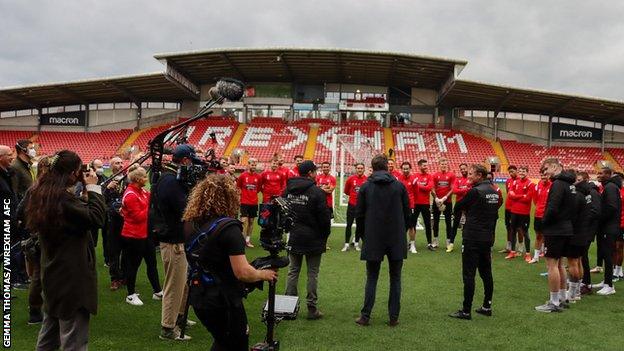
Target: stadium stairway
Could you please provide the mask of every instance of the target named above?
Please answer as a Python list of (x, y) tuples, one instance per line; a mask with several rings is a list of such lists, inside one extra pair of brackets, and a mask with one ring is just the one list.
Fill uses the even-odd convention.
[(622, 172), (622, 166), (609, 151), (605, 150), (603, 153), (603, 158), (613, 166), (616, 171), (621, 172)]
[(319, 127), (315, 125), (314, 125), (310, 127), (310, 131), (309, 131), (304, 153), (304, 159), (309, 160), (313, 160), (315, 152), (317, 139), (318, 137)]
[(500, 161), (501, 165), (501, 171), (506, 171), (508, 166), (509, 166), (509, 162), (506, 154), (500, 142), (488, 139), (488, 140), (492, 146), (492, 147)]
[(117, 154), (121, 154), (127, 149), (132, 146), (142, 133), (148, 130), (149, 129), (140, 129), (142, 130), (137, 130), (130, 134), (126, 140), (124, 142), (119, 148), (117, 151)]
[(229, 156), (239, 143), (244, 134), (247, 127), (247, 123), (240, 123), (237, 127), (237, 128), (229, 143), (224, 152), (224, 156)]
[(384, 128), (384, 133), (385, 153), (386, 155), (390, 155), (390, 150), (392, 149), (394, 153), (394, 140), (392, 128)]

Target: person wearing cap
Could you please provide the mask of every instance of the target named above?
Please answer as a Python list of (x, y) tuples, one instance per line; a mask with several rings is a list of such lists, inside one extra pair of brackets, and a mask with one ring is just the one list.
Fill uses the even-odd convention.
[(282, 196), (289, 201), (293, 213), (294, 223), (288, 241), (290, 265), (287, 280), (286, 295), (297, 296), (298, 279), (304, 256), (306, 260), (307, 272), (307, 295), (308, 319), (315, 320), (323, 316), (317, 306), (317, 293), (318, 277), (322, 254), (326, 251), (327, 240), (331, 229), (331, 217), (326, 198), (326, 193), (315, 184), (317, 166), (311, 161), (307, 160), (299, 164), (298, 168), (299, 176), (288, 179), (286, 188)]
[(176, 147), (173, 153), (172, 162), (164, 166), (162, 174), (152, 189), (152, 198), (148, 220), (148, 234), (160, 242), (160, 250), (163, 263), (164, 275), (161, 324), (162, 328), (160, 338), (164, 340), (187, 340), (191, 338), (187, 335), (181, 338), (178, 326), (184, 322), (183, 318), (185, 306), (187, 269), (188, 265), (185, 254), (182, 218), (190, 190), (184, 179), (178, 179), (177, 175), (180, 168), (203, 163), (197, 156), (192, 146), (187, 144), (181, 144)]

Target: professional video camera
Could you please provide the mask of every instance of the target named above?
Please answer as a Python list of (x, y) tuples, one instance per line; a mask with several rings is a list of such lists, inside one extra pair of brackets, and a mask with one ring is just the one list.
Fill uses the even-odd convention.
[[(260, 239), (261, 246), (269, 252), (269, 256), (258, 258), (251, 263), (256, 269), (277, 269), (286, 267), (290, 263), (288, 257), (280, 257), (279, 252), (285, 249), (287, 245), (283, 235), (291, 230), (296, 218), (287, 199), (280, 197), (273, 197), (270, 203), (262, 205), (257, 223), (261, 226)], [(299, 299), (295, 296), (275, 295), (275, 281), (269, 283), (269, 296), (261, 314), (262, 320), (267, 326), (265, 341), (252, 347), (253, 351), (279, 350), (279, 342), (274, 339), (274, 329), (277, 323), (284, 319), (296, 319), (299, 308)], [(254, 286), (262, 289), (262, 285)]]

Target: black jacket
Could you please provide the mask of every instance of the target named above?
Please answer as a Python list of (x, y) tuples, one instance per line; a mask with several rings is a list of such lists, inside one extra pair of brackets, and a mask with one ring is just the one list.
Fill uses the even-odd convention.
[(376, 171), (368, 178), (367, 182), (363, 184), (358, 193), (358, 202), (356, 208), (356, 217), (364, 219), (364, 227), (363, 248), (361, 252), (361, 260), (372, 261), (382, 261), (384, 256), (388, 256), (388, 260), (401, 260), (407, 257), (406, 223), (410, 212), (408, 194), (403, 184), (386, 171)]
[(573, 236), (573, 227), (572, 222), (576, 213), (576, 189), (574, 185), (576, 178), (574, 174), (570, 172), (564, 171), (552, 178), (552, 184), (548, 196), (544, 213), (542, 220), (543, 229), (543, 235), (548, 236)]
[(184, 236), (182, 218), (187, 202), (189, 190), (185, 183), (177, 179), (177, 166), (168, 164), (153, 189), (150, 201), (150, 208), (148, 218), (148, 233), (161, 242), (176, 244), (184, 243)]
[(601, 235), (606, 235), (617, 236), (620, 232), (621, 200), (620, 189), (622, 186), (622, 179), (616, 175), (602, 183), (604, 187), (601, 197), (601, 212), (600, 229), (599, 231)]
[[(16, 232), (17, 223), (16, 219), (17, 217), (16, 210), (18, 205), (18, 201), (11, 184), (11, 173), (10, 169), (5, 170), (0, 167), (0, 198), (2, 209), (2, 224), (7, 220), (9, 220), (11, 232), (11, 244), (15, 243), (20, 239)], [(8, 207), (9, 211), (6, 211), (5, 206), (5, 200), (9, 201)]]
[(570, 243), (577, 246), (584, 246), (590, 244), (593, 240), (597, 232), (597, 226), (600, 216), (601, 208), (600, 195), (595, 185), (586, 181), (583, 181), (576, 184), (576, 214), (573, 222), (574, 232), (574, 236)]
[(465, 210), (466, 216), (466, 222), (463, 229), (463, 238), (466, 240), (494, 243), (496, 223), (498, 216), (498, 210), (502, 203), (502, 199), (490, 180), (485, 180), (476, 184), (469, 190), (464, 198), (455, 204), (454, 213), (455, 216), (461, 216), (461, 212)]
[(283, 195), (289, 202), (294, 213), (295, 221), (291, 230), (288, 244), (290, 252), (298, 254), (316, 254), (325, 252), (327, 240), (331, 229), (331, 215), (326, 200), (326, 193), (317, 186), (314, 180), (304, 177), (297, 177), (288, 179), (286, 188)]
[(17, 197), (18, 201), (21, 201), (24, 197), (27, 190), (32, 186), (34, 180), (30, 169), (31, 165), (18, 157), (16, 157), (11, 164), (12, 175), (11, 180), (11, 184), (13, 191)]

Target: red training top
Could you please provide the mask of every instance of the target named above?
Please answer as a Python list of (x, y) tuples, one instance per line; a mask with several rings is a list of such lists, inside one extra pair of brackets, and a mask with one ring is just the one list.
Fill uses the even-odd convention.
[[(506, 189), (508, 194), (510, 190), (514, 185), (515, 181), (516, 181), (517, 177), (511, 177), (506, 180)], [(507, 197), (505, 203), (505, 210), (509, 210), (511, 209), (513, 200), (508, 196)]]
[(461, 200), (467, 193), (471, 188), (471, 184), (466, 175), (466, 177), (461, 176), (461, 177), (456, 178), (453, 188), (453, 192), (455, 195), (455, 201), (457, 202)]
[(414, 209), (415, 201), (415, 197), (413, 189), (413, 185), (415, 177), (412, 173), (407, 176), (401, 174), (397, 179), (404, 185), (408, 193), (410, 208)]
[(144, 189), (139, 187), (135, 184), (131, 182), (126, 189), (122, 198), (122, 208), (121, 213), (124, 219), (121, 236), (134, 239), (146, 239), (148, 235), (147, 226), (147, 222), (150, 196), (150, 192)]
[(260, 176), (260, 188), (263, 194), (263, 203), (269, 202), (272, 196), (280, 196), (285, 188), (286, 184), (287, 177), (285, 177), (282, 172), (277, 171), (268, 170), (263, 172)]
[[(456, 177), (454, 173), (450, 172), (438, 172), (433, 175), (433, 183), (436, 196), (440, 198), (445, 196), (451, 192)], [(451, 203), (453, 197), (449, 195), (445, 203)]]
[(433, 179), (431, 175), (427, 173), (417, 173), (414, 177), (414, 182), (412, 190), (415, 194), (415, 205), (430, 205), (430, 194), (433, 187)]
[(515, 214), (524, 215), (529, 215), (531, 211), (531, 207), (532, 203), (533, 195), (535, 188), (534, 184), (527, 178), (521, 179), (517, 178), (511, 190), (514, 192), (514, 195), (508, 195), (512, 200), (511, 213)]
[(533, 198), (533, 202), (535, 205), (535, 209), (534, 218), (542, 218), (544, 214), (547, 200), (550, 188), (553, 183), (548, 180), (544, 181), (540, 181), (537, 185), (536, 184)]
[(345, 184), (344, 190), (344, 194), (349, 196), (348, 204), (354, 206), (357, 204), (357, 198), (358, 192), (361, 186), (366, 182), (367, 178), (365, 175), (360, 176), (356, 175), (351, 175), (347, 180)]
[(395, 178), (400, 179), (398, 178), (402, 176), (402, 171), (396, 170), (396, 169), (391, 172), (390, 172)]
[(620, 193), (621, 191), (621, 201), (622, 205), (621, 216), (620, 227), (623, 228), (624, 228), (624, 188), (621, 188)]
[(296, 167), (295, 165), (293, 168), (289, 170), (288, 177), (289, 178), (295, 177), (299, 177), (300, 176), (297, 165)]
[[(329, 185), (334, 187), (335, 189), (336, 183), (336, 178), (330, 174), (324, 175), (326, 174), (321, 173), (320, 175), (317, 175), (316, 181), (318, 186), (320, 187), (324, 185)], [(333, 193), (326, 193), (326, 196), (328, 207), (333, 208)]]
[(258, 195), (259, 187), (261, 179), (261, 175), (255, 172), (252, 173), (247, 170), (240, 175), (236, 181), (237, 185), (241, 190), (241, 196), (240, 203), (244, 205), (258, 205)]

